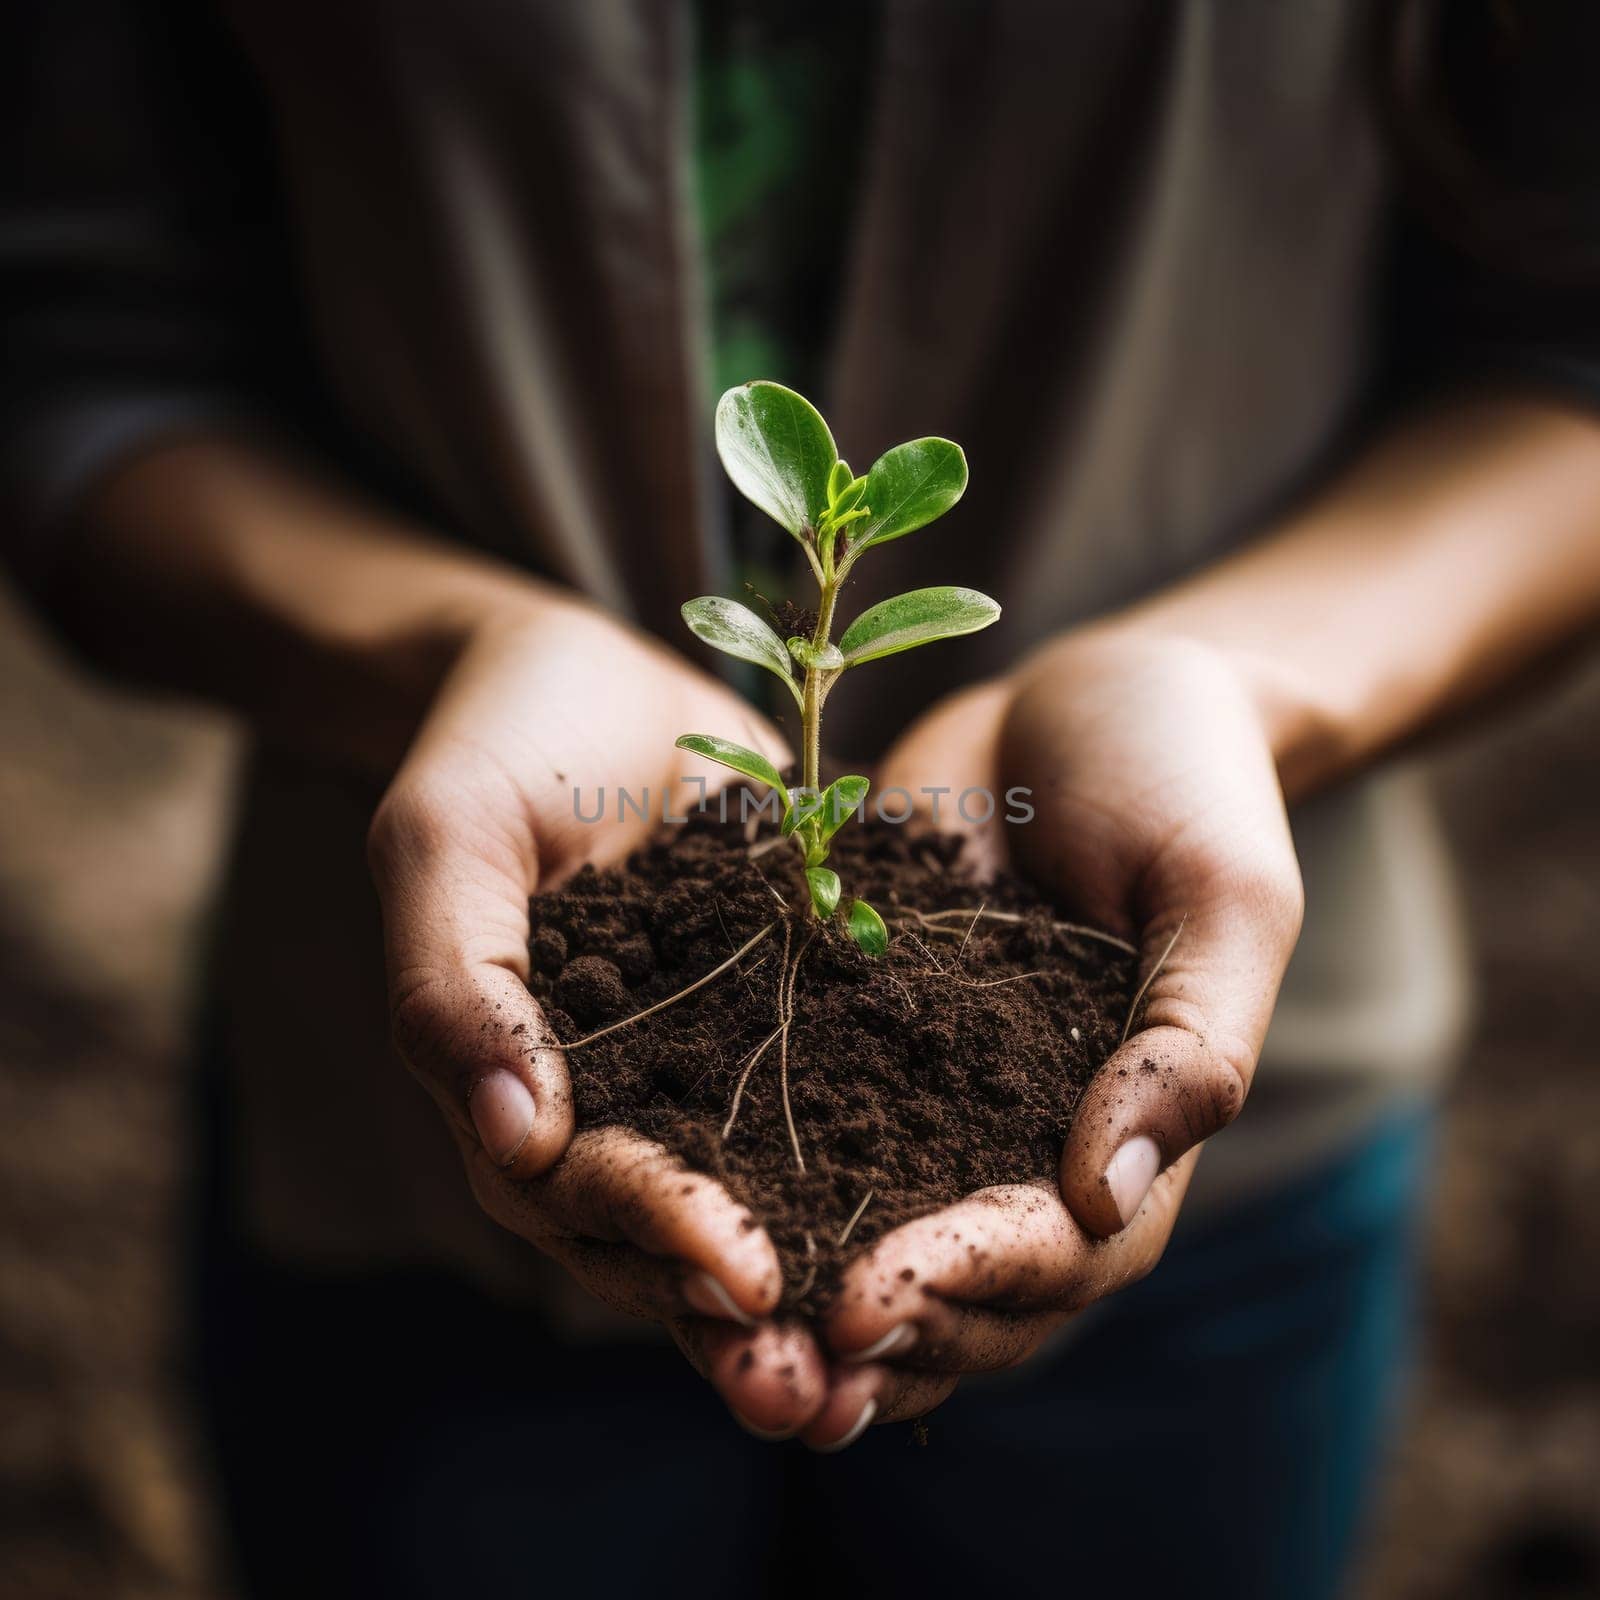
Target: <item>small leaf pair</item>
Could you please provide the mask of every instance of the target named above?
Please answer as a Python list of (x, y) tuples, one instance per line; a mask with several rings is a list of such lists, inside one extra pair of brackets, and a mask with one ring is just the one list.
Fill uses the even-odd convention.
[(907, 592), (868, 608), (850, 624), (837, 644), (821, 645), (796, 636), (783, 641), (759, 616), (738, 601), (718, 596), (702, 596), (682, 606), (683, 619), (695, 636), (719, 651), (765, 668), (784, 683), (798, 706), (804, 709), (802, 693), (792, 674), (791, 659), (803, 668), (833, 673), (925, 644), (978, 631), (999, 619), (1000, 607), (978, 591), (955, 587), (935, 587)]
[[(885, 953), (888, 945), (887, 928), (878, 912), (865, 900), (855, 898), (850, 902), (846, 917), (846, 925), (849, 932), (866, 954), (877, 958)], [(805, 874), (817, 914), (824, 919), (831, 917), (838, 907), (841, 894), (841, 882), (836, 872), (826, 867), (807, 868)]]
[(785, 837), (797, 834), (806, 851), (807, 865), (820, 863), (826, 856), (829, 842), (848, 817), (860, 813), (870, 786), (866, 777), (850, 775), (838, 779), (820, 794), (802, 789), (793, 790), (781, 830)]
[(924, 438), (896, 446), (878, 458), (864, 478), (853, 478), (840, 460), (830, 430), (819, 412), (797, 393), (773, 382), (753, 382), (726, 391), (718, 405), (715, 424), (717, 447), (726, 472), (742, 494), (811, 550), (825, 519), (837, 529), (845, 517), (860, 524), (851, 536), (852, 554), (915, 531), (940, 516), (959, 500), (968, 482), (965, 458), (959, 446), (946, 439)]

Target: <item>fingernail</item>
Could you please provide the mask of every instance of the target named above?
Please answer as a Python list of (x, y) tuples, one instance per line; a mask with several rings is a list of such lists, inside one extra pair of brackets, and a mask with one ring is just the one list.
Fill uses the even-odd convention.
[(755, 1320), (741, 1308), (721, 1282), (708, 1272), (701, 1271), (688, 1276), (683, 1285), (684, 1300), (695, 1310), (706, 1316), (733, 1321), (746, 1328), (755, 1327)]
[(1159, 1147), (1151, 1137), (1141, 1135), (1125, 1143), (1113, 1156), (1105, 1172), (1105, 1178), (1123, 1225), (1127, 1225), (1137, 1213), (1149, 1191), (1160, 1168), (1161, 1158)]
[(482, 1148), (498, 1166), (505, 1167), (515, 1160), (531, 1133), (535, 1117), (535, 1105), (532, 1095), (519, 1077), (500, 1068), (480, 1080), (469, 1093), (468, 1108)]
[(860, 1351), (843, 1355), (840, 1359), (847, 1364), (858, 1365), (903, 1354), (915, 1345), (918, 1335), (915, 1325), (907, 1322), (898, 1325), (871, 1345)]
[(856, 1421), (846, 1434), (834, 1442), (817, 1447), (816, 1454), (829, 1454), (841, 1452), (854, 1443), (866, 1430), (875, 1416), (878, 1408), (878, 1401), (874, 1398), (869, 1398)]
[(793, 1437), (797, 1429), (791, 1428), (771, 1430), (761, 1428), (737, 1411), (730, 1408), (730, 1413), (742, 1429), (754, 1437), (765, 1442), (779, 1442)]

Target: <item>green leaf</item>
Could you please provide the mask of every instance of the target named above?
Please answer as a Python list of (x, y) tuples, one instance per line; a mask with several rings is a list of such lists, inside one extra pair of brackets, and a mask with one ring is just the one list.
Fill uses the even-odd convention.
[(836, 520), (860, 506), (864, 496), (868, 480), (865, 475), (853, 479), (836, 499), (832, 507)]
[(850, 510), (830, 517), (829, 528), (834, 531), (842, 529), (857, 521), (870, 517), (871, 513), (870, 507), (860, 506)]
[(684, 620), (695, 636), (715, 648), (737, 658), (762, 666), (783, 680), (799, 704), (802, 700), (801, 693), (792, 676), (787, 653), (777, 634), (751, 610), (738, 602), (718, 596), (704, 596), (686, 603), (681, 609)]
[(943, 586), (913, 591), (882, 601), (859, 615), (846, 629), (838, 644), (846, 666), (852, 666), (927, 643), (979, 631), (999, 619), (1001, 608), (993, 599), (967, 588)]
[(967, 484), (967, 465), (961, 448), (950, 440), (930, 437), (898, 445), (881, 456), (869, 471), (862, 499), (872, 508), (872, 515), (855, 542), (858, 551), (912, 532), (941, 516), (959, 500)]
[(824, 919), (831, 916), (837, 907), (841, 891), (840, 879), (835, 871), (825, 867), (816, 866), (806, 868), (805, 875), (810, 889), (812, 901), (819, 915)]
[(742, 494), (798, 538), (806, 527), (813, 527), (829, 505), (828, 488), (838, 452), (824, 419), (802, 396), (776, 383), (758, 381), (730, 389), (720, 398), (715, 417), (716, 446), (726, 472)]
[(800, 785), (787, 793), (787, 810), (780, 829), (781, 836), (788, 837), (798, 829), (803, 827), (819, 814), (822, 797), (814, 790)]
[(818, 648), (802, 636), (791, 636), (786, 642), (789, 654), (803, 667), (816, 667), (826, 670), (838, 669), (846, 663), (839, 647), (831, 643)]
[(863, 951), (869, 956), (881, 957), (888, 947), (888, 931), (880, 915), (864, 900), (857, 898), (852, 901), (847, 920), (849, 932)]
[(831, 839), (848, 818), (861, 806), (870, 788), (869, 779), (858, 775), (848, 775), (836, 779), (823, 794), (818, 811), (818, 830), (823, 844)]
[(698, 754), (770, 786), (783, 795), (787, 807), (788, 799), (780, 774), (771, 762), (757, 752), (717, 736), (701, 734), (684, 734), (675, 741), (676, 747)]
[(839, 496), (853, 481), (851, 471), (847, 462), (840, 458), (834, 464), (830, 472), (827, 487), (827, 497), (830, 505), (836, 503)]

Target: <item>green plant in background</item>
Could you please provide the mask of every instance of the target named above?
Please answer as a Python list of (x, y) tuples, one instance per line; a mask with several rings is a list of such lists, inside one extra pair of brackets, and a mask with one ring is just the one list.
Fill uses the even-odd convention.
[(716, 408), (715, 431), (718, 454), (736, 488), (800, 542), (820, 592), (813, 632), (784, 640), (758, 616), (739, 602), (711, 595), (690, 601), (681, 610), (693, 634), (721, 651), (767, 669), (783, 681), (800, 709), (802, 728), (802, 783), (789, 791), (774, 765), (755, 751), (711, 734), (684, 734), (675, 743), (769, 786), (783, 799), (782, 832), (801, 848), (814, 913), (823, 920), (843, 911), (848, 930), (865, 952), (879, 956), (887, 946), (887, 931), (880, 915), (860, 897), (844, 895), (838, 874), (825, 865), (834, 834), (866, 801), (868, 779), (849, 774), (820, 789), (821, 709), (842, 674), (869, 661), (928, 643), (977, 631), (998, 620), (999, 604), (977, 591), (954, 587), (928, 587), (889, 598), (861, 612), (834, 643), (832, 631), (838, 593), (856, 562), (873, 547), (915, 531), (951, 509), (966, 488), (967, 468), (961, 447), (940, 437), (909, 441), (884, 453), (864, 476), (853, 476), (820, 413), (798, 393), (765, 380), (727, 390)]

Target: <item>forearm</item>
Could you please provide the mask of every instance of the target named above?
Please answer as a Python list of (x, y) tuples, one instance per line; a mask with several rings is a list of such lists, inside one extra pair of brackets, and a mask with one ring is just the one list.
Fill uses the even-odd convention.
[(1113, 625), (1210, 643), (1237, 661), (1260, 701), (1286, 793), (1292, 800), (1341, 777), (1384, 750), (1511, 681), (1542, 658), (1571, 643), (1600, 617), (1600, 420), (1553, 404), (1510, 399), (1467, 402), (1402, 425), (1269, 537), (1134, 608)]
[(441, 677), (470, 634), (502, 616), (522, 622), (569, 603), (556, 592), (487, 559), (439, 543), (291, 461), (237, 444), (196, 438), (143, 455), (105, 481), (86, 507), (56, 590), (57, 619), (89, 658), (139, 681), (194, 695), (235, 708), (268, 738), (381, 778), (391, 772)]

